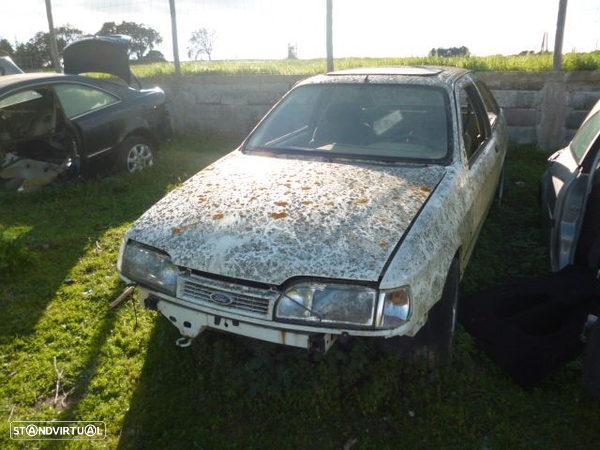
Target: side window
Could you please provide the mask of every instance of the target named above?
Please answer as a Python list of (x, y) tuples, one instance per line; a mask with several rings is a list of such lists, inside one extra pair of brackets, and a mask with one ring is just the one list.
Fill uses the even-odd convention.
[(597, 112), (584, 123), (579, 129), (571, 142), (570, 146), (576, 160), (581, 163), (586, 152), (600, 131), (600, 112)]
[(105, 106), (115, 103), (119, 101), (117, 97), (100, 90), (88, 86), (76, 84), (57, 84), (55, 88), (56, 93), (68, 118), (72, 118)]
[(54, 96), (51, 90), (46, 88), (36, 88), (23, 90), (7, 96), (0, 100), (0, 141), (7, 141), (17, 139), (22, 139), (35, 138), (48, 135), (54, 132), (56, 125), (57, 118), (55, 106)]
[(482, 143), (486, 141), (489, 135), (489, 122), (484, 114), (482, 110), (483, 107), (479, 98), (479, 93), (473, 84), (466, 86), (460, 90), (459, 97), (462, 132), (467, 158), (470, 160), (477, 151)]
[(500, 112), (500, 108), (488, 87), (481, 81), (478, 81), (475, 83), (483, 101), (488, 117), (490, 123), (493, 128), (495, 123)]

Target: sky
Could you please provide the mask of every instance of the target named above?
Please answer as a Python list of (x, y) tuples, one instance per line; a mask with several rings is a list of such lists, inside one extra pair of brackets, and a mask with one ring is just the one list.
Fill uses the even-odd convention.
[[(404, 0), (333, 0), (333, 44), (335, 57), (386, 57), (425, 56), (431, 48), (467, 46), (473, 55), (515, 54), (525, 50), (540, 50), (544, 33), (548, 33), (549, 49), (553, 49), (559, 0)], [(214, 30), (216, 36), (213, 59), (279, 59), (287, 57), (287, 44), (296, 45), (298, 57), (304, 59), (325, 57), (325, 0), (175, 0), (177, 15), (180, 58), (186, 59), (188, 42), (191, 32), (201, 27)], [(99, 30), (105, 21), (133, 21), (153, 27), (163, 35), (163, 42), (158, 48), (170, 61), (172, 54), (171, 25), (168, 0), (52, 0), (55, 27), (68, 24), (91, 34)], [(45, 0), (1, 0), (0, 37), (11, 41), (26, 42), (38, 31), (48, 31)], [(569, 0), (563, 52), (600, 50), (600, 0)]]

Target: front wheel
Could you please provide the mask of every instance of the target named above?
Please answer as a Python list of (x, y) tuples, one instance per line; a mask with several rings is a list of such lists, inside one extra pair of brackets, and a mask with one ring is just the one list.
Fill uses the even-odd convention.
[(400, 336), (377, 340), (379, 347), (386, 352), (394, 352), (410, 360), (419, 370), (423, 369), (428, 372), (438, 367), (446, 365), (450, 356), (450, 351), (456, 328), (459, 296), (458, 291), (460, 279), (460, 269), (458, 259), (455, 258), (450, 266), (445, 283), (441, 298), (431, 309), (426, 323), (414, 337)]
[(138, 172), (152, 166), (154, 161), (154, 148), (152, 144), (148, 139), (138, 136), (130, 136), (122, 143), (118, 162), (119, 169), (131, 173)]
[(458, 259), (455, 258), (450, 266), (444, 287), (441, 299), (431, 308), (427, 322), (422, 331), (429, 334), (431, 341), (414, 351), (413, 359), (417, 361), (425, 359), (429, 368), (433, 368), (446, 365), (449, 359), (451, 347), (456, 329), (459, 295), (460, 271)]

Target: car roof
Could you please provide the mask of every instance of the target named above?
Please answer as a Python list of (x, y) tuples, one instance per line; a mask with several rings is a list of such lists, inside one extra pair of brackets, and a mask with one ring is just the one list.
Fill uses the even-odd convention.
[[(16, 86), (22, 84), (26, 85), (35, 80), (52, 81), (61, 80), (65, 78), (65, 75), (56, 73), (48, 72), (46, 73), (40, 72), (36, 73), (27, 73), (8, 75), (0, 77), (0, 92), (8, 89), (12, 90)], [(72, 78), (71, 76), (66, 78)]]
[(113, 91), (115, 89), (119, 89), (119, 92), (128, 89), (124, 86), (121, 86), (110, 81), (97, 78), (93, 78), (80, 75), (72, 75), (49, 72), (37, 72), (35, 73), (28, 73), (9, 75), (0, 77), (0, 95), (19, 88), (44, 83), (61, 82), (76, 82), (88, 84)]
[(450, 86), (458, 79), (471, 71), (462, 68), (439, 66), (379, 66), (377, 67), (355, 68), (331, 72), (309, 78), (298, 84), (303, 85), (308, 84), (337, 83), (347, 84), (368, 82), (372, 83), (395, 84), (422, 84), (444, 86)]

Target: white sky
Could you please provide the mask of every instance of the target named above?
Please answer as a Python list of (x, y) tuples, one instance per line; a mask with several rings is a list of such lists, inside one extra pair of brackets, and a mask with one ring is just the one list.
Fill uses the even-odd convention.
[[(549, 50), (553, 49), (559, 0), (410, 0), (334, 0), (334, 57), (361, 56), (380, 57), (425, 56), (432, 47), (467, 46), (474, 55), (514, 54), (524, 50), (539, 50), (544, 32), (549, 36)], [(287, 43), (297, 45), (299, 58), (325, 57), (325, 0), (175, 0), (178, 18), (180, 57), (185, 60), (187, 53), (187, 42), (193, 30), (202, 27), (215, 30), (217, 37), (214, 47), (213, 59), (277, 59), (287, 57)], [(105, 21), (133, 21), (151, 26), (161, 33), (165, 41), (159, 48), (169, 60), (173, 57), (168, 0), (52, 0), (55, 26), (69, 24), (89, 33), (97, 32)], [(0, 0), (0, 37), (13, 41), (25, 42), (38, 31), (47, 31), (45, 0)], [(600, 49), (600, 0), (569, 0), (563, 51), (588, 51)]]

